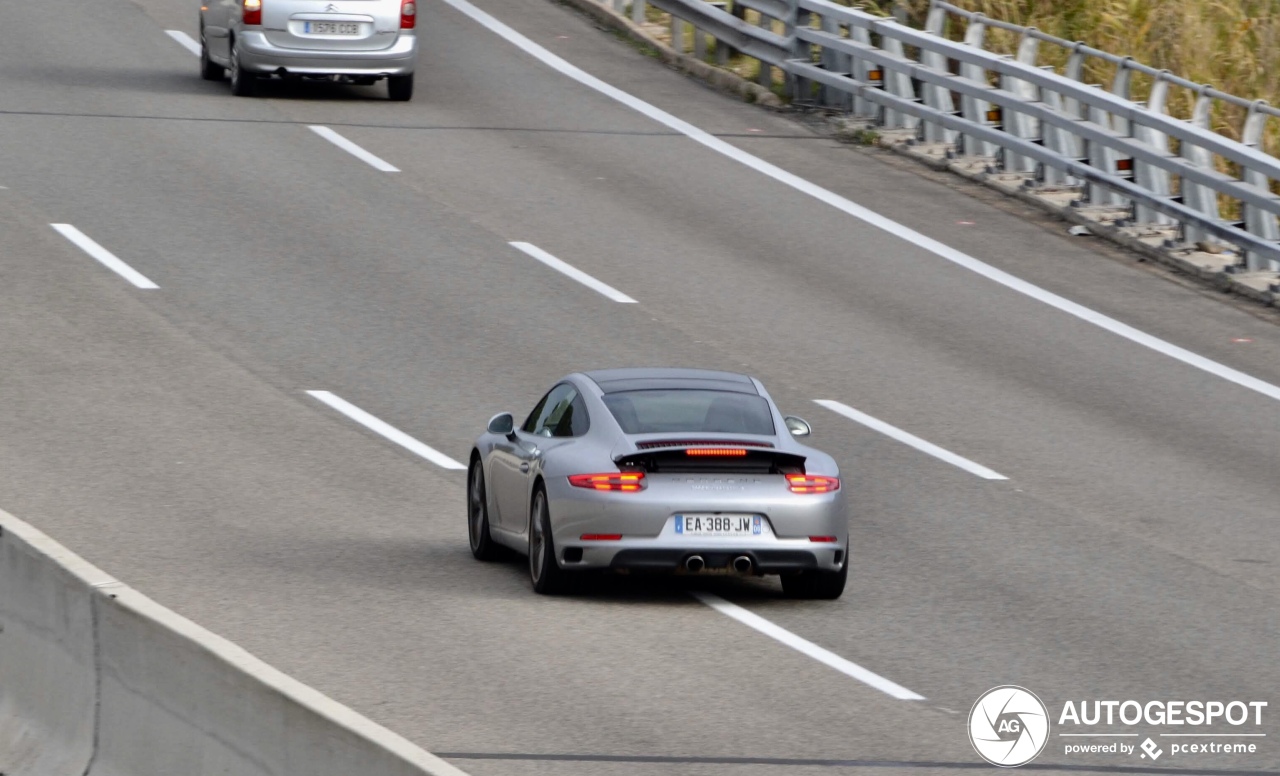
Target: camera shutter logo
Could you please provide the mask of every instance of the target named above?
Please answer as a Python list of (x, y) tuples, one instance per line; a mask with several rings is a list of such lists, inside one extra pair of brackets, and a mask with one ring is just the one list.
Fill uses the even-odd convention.
[(1047, 709), (1037, 696), (1024, 688), (1008, 685), (994, 688), (982, 695), (972, 707), (969, 717), (969, 737), (976, 752), (986, 761), (996, 766), (1011, 767), (1023, 765), (1034, 759), (1044, 750), (1049, 738), (1049, 718)]

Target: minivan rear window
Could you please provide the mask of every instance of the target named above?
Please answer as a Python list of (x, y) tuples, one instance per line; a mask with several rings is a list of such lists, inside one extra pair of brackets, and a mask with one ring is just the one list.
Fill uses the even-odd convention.
[(703, 432), (774, 435), (774, 426), (768, 402), (761, 396), (735, 392), (691, 389), (674, 390), (648, 390), (626, 391), (606, 394), (601, 398), (626, 434)]

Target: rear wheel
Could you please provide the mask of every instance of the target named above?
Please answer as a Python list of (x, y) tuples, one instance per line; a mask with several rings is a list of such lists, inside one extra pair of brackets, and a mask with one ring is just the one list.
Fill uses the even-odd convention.
[(499, 548), (490, 535), (487, 511), (487, 498), (482, 462), (477, 459), (472, 462), (468, 475), (468, 528), (471, 552), (476, 559), (485, 561), (496, 560), (500, 554)]
[(241, 66), (237, 42), (232, 38), (230, 50), (230, 78), (232, 94), (236, 96), (253, 96), (256, 91), (256, 79), (252, 74), (245, 72)]
[(535, 592), (546, 595), (553, 595), (564, 590), (566, 573), (558, 566), (554, 544), (551, 532), (549, 511), (544, 490), (540, 486), (534, 496), (530, 519), (528, 560), (532, 585)]
[(847, 554), (844, 563), (839, 571), (814, 570), (782, 575), (781, 580), (784, 593), (790, 598), (820, 600), (834, 600), (841, 596), (846, 585), (848, 570), (848, 559)]
[(391, 101), (408, 101), (412, 98), (414, 87), (414, 76), (412, 73), (404, 76), (390, 76), (387, 78), (388, 90), (388, 96)]
[(221, 81), (225, 76), (225, 68), (211, 61), (209, 55), (207, 38), (204, 30), (202, 26), (200, 37), (201, 47), (200, 58), (201, 76), (204, 80), (213, 81)]

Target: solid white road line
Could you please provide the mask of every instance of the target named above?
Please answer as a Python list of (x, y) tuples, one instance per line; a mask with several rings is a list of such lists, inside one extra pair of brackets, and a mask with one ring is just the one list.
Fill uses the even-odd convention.
[(1004, 286), (1140, 345), (1258, 393), (1280, 401), (1280, 387), (1199, 355), (1046, 290), (920, 233), (734, 146), (686, 122), (587, 73), (537, 44), (466, 0), (443, 1), (555, 70), (617, 101), (719, 153), (794, 189)]
[(361, 160), (381, 171), (388, 172), (400, 172), (399, 169), (365, 150), (328, 127), (313, 125), (309, 127), (312, 131)]
[(825, 400), (815, 400), (816, 403), (872, 429), (934, 457), (988, 480), (1007, 480), (1008, 478), (988, 468), (931, 443), (916, 436), (837, 401)]
[(747, 610), (710, 593), (695, 591), (692, 595), (706, 605), (730, 617), (747, 626), (847, 675), (895, 698), (903, 700), (924, 700), (923, 696), (831, 652)]
[(607, 297), (619, 303), (636, 303), (636, 300), (570, 265), (532, 244), (525, 242), (510, 242), (509, 244), (550, 267)]
[(166, 30), (166, 33), (174, 40), (185, 48), (194, 55), (200, 56), (201, 52), (199, 43), (192, 38), (187, 33), (177, 30)]
[(419, 441), (328, 391), (307, 391), (306, 393), (372, 431), (443, 468), (461, 470), (467, 468), (462, 464)]
[(140, 289), (158, 289), (159, 286), (140, 273), (135, 270), (72, 225), (55, 223), (50, 226), (92, 257)]

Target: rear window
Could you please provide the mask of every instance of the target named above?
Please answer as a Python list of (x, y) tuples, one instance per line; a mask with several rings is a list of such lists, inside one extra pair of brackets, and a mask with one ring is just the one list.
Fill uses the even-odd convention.
[(603, 396), (603, 402), (627, 434), (708, 432), (774, 435), (774, 427), (768, 402), (762, 396), (722, 391), (692, 389), (688, 390), (643, 390), (612, 393)]

